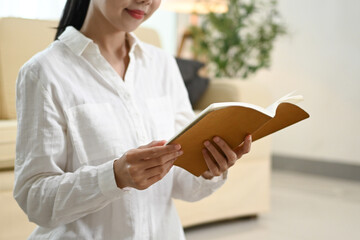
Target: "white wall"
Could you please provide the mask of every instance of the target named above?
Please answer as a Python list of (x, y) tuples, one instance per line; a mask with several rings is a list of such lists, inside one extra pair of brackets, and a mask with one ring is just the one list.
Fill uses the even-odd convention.
[(352, 163), (360, 165), (360, 28), (360, 0), (279, 0), (280, 11), (288, 27), (289, 35), (280, 39), (277, 43), (273, 53), (273, 60), (271, 69), (262, 71), (254, 77), (270, 86), (274, 99), (296, 88), (304, 96), (305, 100), (302, 105), (312, 115), (309, 119), (281, 132), (274, 134), (273, 139), (273, 149), (274, 153), (314, 159)]
[(154, 13), (154, 15), (145, 22), (144, 22), (142, 26), (150, 27), (155, 29), (159, 33), (161, 40), (162, 45), (164, 50), (173, 55), (175, 55), (176, 51), (177, 41), (177, 32), (176, 15), (175, 13), (166, 11), (161, 8)]

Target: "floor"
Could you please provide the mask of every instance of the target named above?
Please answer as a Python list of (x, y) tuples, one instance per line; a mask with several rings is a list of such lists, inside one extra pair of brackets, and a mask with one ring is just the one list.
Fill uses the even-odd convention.
[(239, 219), (207, 225), (190, 228), (185, 230), (187, 240), (260, 240), (360, 240), (360, 182), (315, 176), (283, 171), (274, 171), (272, 175), (271, 204), (271, 211), (256, 218), (244, 220)]

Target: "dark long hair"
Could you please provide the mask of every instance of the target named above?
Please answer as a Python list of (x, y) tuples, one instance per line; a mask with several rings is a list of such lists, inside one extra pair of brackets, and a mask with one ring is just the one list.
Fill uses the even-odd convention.
[(55, 38), (55, 40), (57, 40), (59, 36), (63, 33), (67, 26), (72, 26), (78, 30), (80, 30), (84, 22), (88, 9), (90, 1), (91, 0), (67, 0), (63, 13), (58, 26), (57, 31)]

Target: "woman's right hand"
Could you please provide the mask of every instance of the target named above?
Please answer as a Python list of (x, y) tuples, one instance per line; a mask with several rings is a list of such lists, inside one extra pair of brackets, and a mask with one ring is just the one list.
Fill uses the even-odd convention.
[(139, 190), (143, 190), (160, 180), (168, 173), (176, 159), (183, 154), (180, 145), (164, 145), (166, 141), (153, 141), (153, 142), (135, 149), (130, 150), (124, 154), (121, 158), (114, 161), (114, 171), (116, 183), (119, 188), (130, 187), (135, 188)]

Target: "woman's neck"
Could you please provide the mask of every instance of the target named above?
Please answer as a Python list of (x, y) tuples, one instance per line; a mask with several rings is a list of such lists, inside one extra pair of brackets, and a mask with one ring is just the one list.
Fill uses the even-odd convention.
[(96, 9), (90, 4), (87, 16), (81, 29), (80, 30), (83, 34), (93, 40), (99, 47), (103, 51), (111, 53), (118, 53), (124, 51), (120, 51), (126, 49), (126, 33), (118, 30)]
[(125, 74), (129, 63), (129, 55), (130, 47), (127, 40), (126, 33), (118, 30), (112, 26), (110, 22), (100, 13), (94, 8), (90, 5), (87, 16), (81, 29), (80, 30), (83, 34), (94, 41), (99, 47), (99, 49), (104, 58), (108, 61), (119, 75), (124, 79)]

